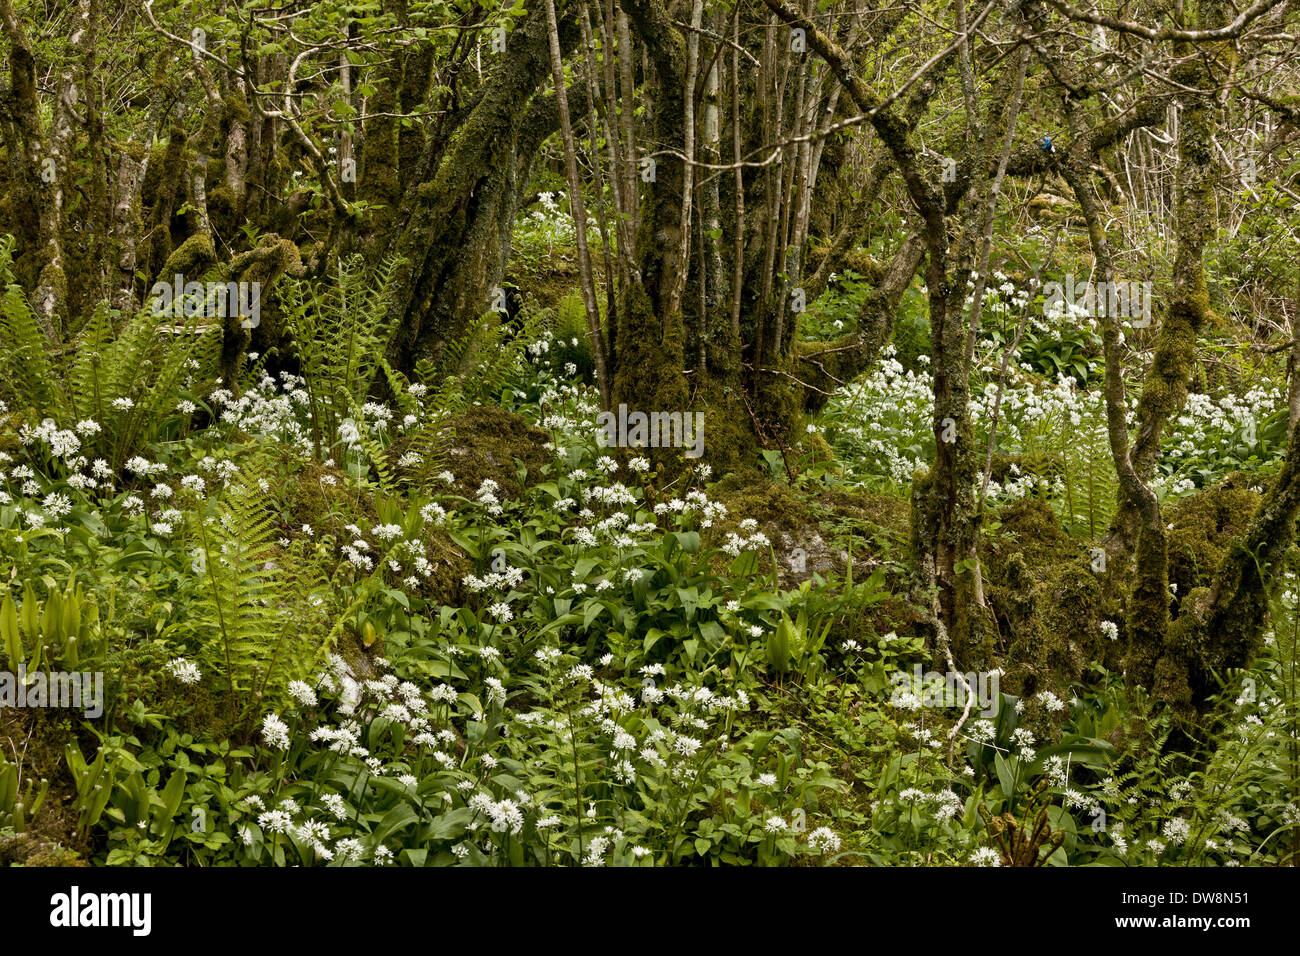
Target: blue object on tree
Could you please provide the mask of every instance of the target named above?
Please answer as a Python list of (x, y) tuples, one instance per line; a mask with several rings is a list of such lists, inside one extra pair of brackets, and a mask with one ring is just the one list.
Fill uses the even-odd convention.
[(1045, 135), (1042, 140), (1040, 146), (1043, 152), (1053, 153), (1056, 151), (1050, 136)]

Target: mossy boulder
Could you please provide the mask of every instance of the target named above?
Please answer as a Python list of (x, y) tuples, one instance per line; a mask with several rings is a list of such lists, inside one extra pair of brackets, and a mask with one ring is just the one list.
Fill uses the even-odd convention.
[(709, 531), (709, 544), (720, 546), (731, 532), (747, 537), (739, 528), (741, 521), (752, 518), (771, 543), (771, 551), (759, 554), (759, 571), (769, 573), (775, 569), (779, 586), (789, 591), (815, 576), (846, 576), (851, 566), (854, 582), (861, 582), (879, 567), (887, 569), (885, 588), (893, 593), (885, 601), (853, 609), (838, 617), (828, 640), (834, 645), (851, 638), (865, 643), (888, 631), (914, 634), (924, 616), (907, 599), (908, 586), (889, 557), (902, 552), (908, 529), (908, 502), (892, 496), (834, 489), (808, 495), (783, 483), (733, 473), (708, 488), (709, 497), (726, 505), (728, 514)]
[[(729, 514), (712, 529), (720, 543), (730, 533), (739, 533), (739, 522), (751, 517), (771, 542), (780, 581), (786, 587), (795, 586), (815, 574), (845, 573), (851, 559), (858, 579), (880, 564), (884, 552), (901, 545), (907, 524), (907, 502), (890, 496), (837, 490), (807, 496), (784, 483), (736, 474), (726, 477), (709, 488), (709, 496), (725, 504)], [(772, 570), (771, 556), (760, 556), (760, 568)]]
[[(310, 526), (315, 537), (333, 536), (341, 541), (345, 535), (344, 526), (351, 522), (364, 523), (365, 519), (375, 517), (373, 503), (365, 496), (358, 497), (348, 485), (356, 480), (332, 465), (321, 466), (309, 461), (302, 465), (294, 481), (285, 483), (282, 489), (283, 498), (281, 530), (286, 534), (298, 534), (304, 525)], [(292, 463), (283, 457), (280, 467), (292, 467)]]
[[(538, 258), (535, 262), (517, 258), (513, 259), (505, 276), (505, 283), (516, 285), (523, 291), (527, 307), (535, 309), (558, 309), (565, 298), (580, 290), (576, 251), (555, 246), (549, 254)], [(599, 265), (599, 259), (592, 265)]]
[(39, 834), (25, 831), (19, 834), (0, 835), (0, 866), (47, 867), (85, 867), (90, 865), (74, 851), (66, 847), (61, 842), (48, 840)]
[(714, 484), (709, 490), (710, 497), (724, 503), (728, 514), (711, 529), (719, 544), (730, 534), (746, 535), (738, 529), (741, 522), (747, 519), (756, 520), (760, 531), (771, 541), (773, 555), (759, 553), (759, 569), (770, 572), (774, 553), (775, 567), (783, 584), (793, 586), (817, 573), (827, 574), (847, 563), (847, 552), (835, 553), (821, 532), (818, 520), (807, 500), (797, 495), (788, 485), (761, 478), (753, 479), (733, 474)]
[(514, 413), (495, 406), (473, 406), (453, 417), (451, 427), (454, 437), (448, 449), (447, 469), (454, 475), (453, 491), (473, 498), (484, 479), (492, 479), (501, 487), (497, 497), (503, 499), (521, 497), (526, 488), (542, 480), (544, 468), (553, 461), (553, 454), (544, 447), (550, 440), (548, 434)]
[(989, 528), (984, 539), (989, 558), (987, 571), (996, 569), (1001, 558), (1020, 552), (1032, 567), (1039, 569), (1074, 558), (1084, 549), (1063, 530), (1056, 514), (1046, 502), (1031, 498), (1023, 498), (1012, 502), (998, 513), (996, 526)]
[(1090, 553), (1084, 543), (1071, 538), (1061, 527), (1055, 512), (1042, 500), (1022, 499), (1011, 504), (999, 514), (999, 523), (986, 534), (981, 558), (986, 594), (997, 625), (1000, 649), (1004, 654), (1004, 690), (1026, 696), (1048, 689), (1060, 691), (1081, 678), (1090, 660), (1117, 661), (1118, 643), (1108, 640), (1101, 625), (1108, 617), (1098, 576), (1092, 570)]

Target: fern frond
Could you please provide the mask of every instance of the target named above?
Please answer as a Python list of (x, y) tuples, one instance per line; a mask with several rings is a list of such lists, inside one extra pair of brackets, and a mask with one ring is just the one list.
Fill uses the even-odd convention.
[(280, 290), (286, 323), (297, 349), (313, 416), (313, 430), (318, 448), (326, 448), (337, 434), (339, 425), (369, 393), (378, 372), (382, 371), (392, 380), (385, 358), (393, 329), (386, 305), (400, 260), (385, 259), (368, 278), (360, 256), (339, 264), (337, 273), (329, 283), (286, 278)]
[(231, 485), (200, 514), (191, 515), (191, 541), (196, 547), (193, 568), (200, 588), (189, 623), (197, 661), (231, 693), (232, 710), (238, 710), (241, 697), (251, 701), (283, 692), (290, 681), (305, 677), (318, 663), (328, 629), (329, 585), (318, 558), (305, 540), (297, 541), (286, 555), (274, 541), (276, 530), (258, 483), (265, 466), (257, 460), (244, 463), (242, 481)]
[(262, 504), (263, 498), (248, 484), (242, 483), (229, 486), (216, 503), (214, 515), (194, 517), (194, 535), (201, 549), (202, 565), (195, 567), (208, 584), (196, 606), (195, 628), (200, 662), (210, 671), (222, 675), (231, 694), (250, 691), (259, 681), (264, 684), (279, 634), (286, 625), (276, 614), (285, 573), (276, 562), (271, 517)]
[[(34, 408), (45, 414), (55, 413), (65, 405), (55, 368), (48, 351), (49, 345), (33, 311), (21, 289), (14, 281), (8, 266), (9, 252), (0, 255), (0, 282), (4, 283), (3, 296), (0, 300), (0, 394), (8, 404), (21, 408)], [(11, 240), (0, 249), (12, 249)]]
[(1118, 483), (1110, 451), (1108, 434), (1103, 412), (1099, 404), (1074, 427), (1066, 417), (1059, 428), (1060, 452), (1066, 488), (1066, 508), (1061, 521), (1071, 534), (1095, 538), (1104, 532), (1115, 510)]

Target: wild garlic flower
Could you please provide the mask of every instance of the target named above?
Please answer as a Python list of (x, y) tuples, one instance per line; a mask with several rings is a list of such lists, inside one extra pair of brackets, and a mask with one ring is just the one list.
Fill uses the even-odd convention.
[(285, 751), (289, 748), (290, 743), (289, 728), (278, 715), (272, 713), (265, 716), (262, 727), (262, 735), (264, 743), (270, 748)]
[(201, 672), (198, 666), (192, 662), (179, 657), (170, 661), (166, 666), (169, 673), (179, 682), (186, 685), (195, 685), (201, 680)]

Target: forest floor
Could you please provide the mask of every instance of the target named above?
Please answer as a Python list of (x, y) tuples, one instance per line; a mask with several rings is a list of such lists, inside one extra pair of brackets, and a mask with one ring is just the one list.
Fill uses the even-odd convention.
[[(1280, 590), (1264, 652), (1248, 671), (1227, 675), (1191, 757), (1166, 747), (1186, 727), (1123, 679), (1119, 611), (1095, 574), (1095, 546), (1114, 505), (1100, 441), (1095, 360), (1085, 357), (1082, 383), (1027, 351), (1006, 391), (980, 554), (993, 654), (954, 671), (930, 646), (926, 596), (915, 591), (910, 563), (910, 477), (929, 458), (926, 354), (905, 320), (883, 365), (836, 397), (786, 455), (756, 450), (750, 471), (716, 476), (700, 461), (669, 469), (632, 449), (601, 447), (587, 345), (574, 317), (572, 274), (541, 259), (516, 273), (527, 308), (522, 333), (495, 330), (479, 350), (493, 359), (449, 393), (420, 386), (338, 423), (339, 442), (319, 457), (312, 441), (312, 367), (273, 375), (253, 359), (239, 389), (165, 395), (176, 415), (116, 471), (96, 464), (121, 421), (32, 428), (15, 412), (0, 418), (6, 494), (0, 505), (18, 655), (41, 633), (46, 666), (103, 672), (105, 714), (90, 721), (64, 709), (19, 707), (0, 714), (0, 861), (18, 863), (242, 865), (399, 864), (1275, 864), (1293, 862), (1300, 839), (1300, 762), (1293, 751), (1296, 600), (1293, 583)], [(1256, 503), (1278, 455), (1267, 382), (1207, 390), (1178, 424), (1181, 456), (1161, 479), (1170, 527), (1170, 602), (1206, 583)], [(831, 335), (854, 291), (841, 285), (807, 319)]]

